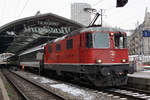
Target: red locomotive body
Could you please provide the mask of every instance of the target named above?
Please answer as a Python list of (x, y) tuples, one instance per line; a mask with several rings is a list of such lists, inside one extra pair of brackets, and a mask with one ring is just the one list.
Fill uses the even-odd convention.
[(56, 71), (57, 74), (64, 77), (68, 77), (68, 76), (75, 79), (79, 78), (80, 82), (82, 80), (91, 82), (92, 83), (96, 86), (102, 87), (105, 86), (117, 86), (126, 84), (127, 78), (127, 74), (129, 70), (128, 55), (128, 51), (126, 41), (127, 43), (126, 34), (126, 33), (108, 29), (107, 28), (95, 27), (89, 27), (91, 28), (87, 28), (75, 31), (61, 38), (52, 41), (45, 46), (44, 61), (44, 68)]

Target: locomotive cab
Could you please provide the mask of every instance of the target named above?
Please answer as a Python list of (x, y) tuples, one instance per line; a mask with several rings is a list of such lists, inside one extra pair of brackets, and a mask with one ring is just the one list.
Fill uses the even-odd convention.
[[(86, 63), (87, 65), (88, 66), (93, 65), (90, 67), (94, 68), (95, 66), (96, 73), (100, 75), (99, 78), (99, 79), (103, 79), (103, 81), (99, 80), (100, 81), (94, 83), (96, 86), (101, 85), (98, 83), (106, 84), (104, 83), (103, 82), (107, 80), (108, 83), (106, 83), (108, 86), (112, 86), (116, 85), (117, 86), (121, 85), (126, 84), (127, 80), (127, 74), (129, 71), (128, 51), (127, 46), (127, 42), (126, 33), (120, 32), (101, 31), (93, 31), (89, 32), (85, 32), (82, 36), (83, 38), (85, 35), (85, 41), (82, 41), (82, 44), (85, 44), (85, 49), (84, 46), (81, 46), (82, 49), (80, 49), (80, 63)], [(89, 76), (89, 79), (93, 79), (98, 80), (98, 77), (95, 76), (95, 78), (91, 76)], [(108, 80), (112, 78), (113, 76), (114, 78), (113, 82), (111, 82), (111, 80)], [(117, 77), (120, 77), (118, 80)]]
[[(100, 64), (104, 63), (102, 64), (119, 63), (128, 63), (128, 55), (127, 42), (126, 35), (125, 33), (117, 32), (104, 32), (96, 31), (92, 32), (86, 32), (85, 35), (85, 48), (83, 53), (81, 48), (81, 53), (82, 51), (80, 58), (81, 56), (81, 63), (91, 63), (96, 64), (94, 63)], [(82, 48), (84, 48), (83, 46)], [(84, 45), (84, 42), (83, 43)]]

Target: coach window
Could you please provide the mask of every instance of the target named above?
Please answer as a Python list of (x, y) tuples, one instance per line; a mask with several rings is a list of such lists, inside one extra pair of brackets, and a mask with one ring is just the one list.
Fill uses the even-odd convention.
[(92, 34), (90, 33), (86, 33), (85, 37), (86, 39), (86, 48), (92, 48), (92, 43), (93, 45), (92, 41), (93, 43), (92, 38)]
[(56, 51), (60, 51), (61, 49), (61, 45), (60, 44), (56, 44)]
[(66, 41), (66, 49), (72, 49), (73, 47), (73, 41), (74, 40), (70, 39)]
[(51, 53), (52, 52), (52, 48), (51, 44), (48, 48), (48, 52)]

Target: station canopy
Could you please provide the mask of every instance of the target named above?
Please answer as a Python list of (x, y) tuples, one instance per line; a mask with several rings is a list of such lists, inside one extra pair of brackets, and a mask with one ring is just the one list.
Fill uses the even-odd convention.
[(70, 33), (74, 30), (84, 27), (84, 26), (71, 20), (65, 18), (51, 13), (46, 13), (48, 14), (43, 14), (29, 17), (16, 20), (0, 27), (0, 54), (6, 52), (12, 53), (14, 54), (18, 54), (29, 48), (34, 47), (52, 40), (62, 36)]

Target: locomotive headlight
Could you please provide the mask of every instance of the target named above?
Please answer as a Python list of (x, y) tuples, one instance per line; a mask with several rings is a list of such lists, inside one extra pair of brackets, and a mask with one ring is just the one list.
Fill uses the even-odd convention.
[(123, 64), (124, 63), (128, 61), (126, 59), (122, 59)]
[(110, 33), (111, 36), (115, 35), (113, 34), (115, 33)]
[(100, 64), (101, 62), (102, 64), (102, 60), (100, 59), (99, 58), (96, 62)]

